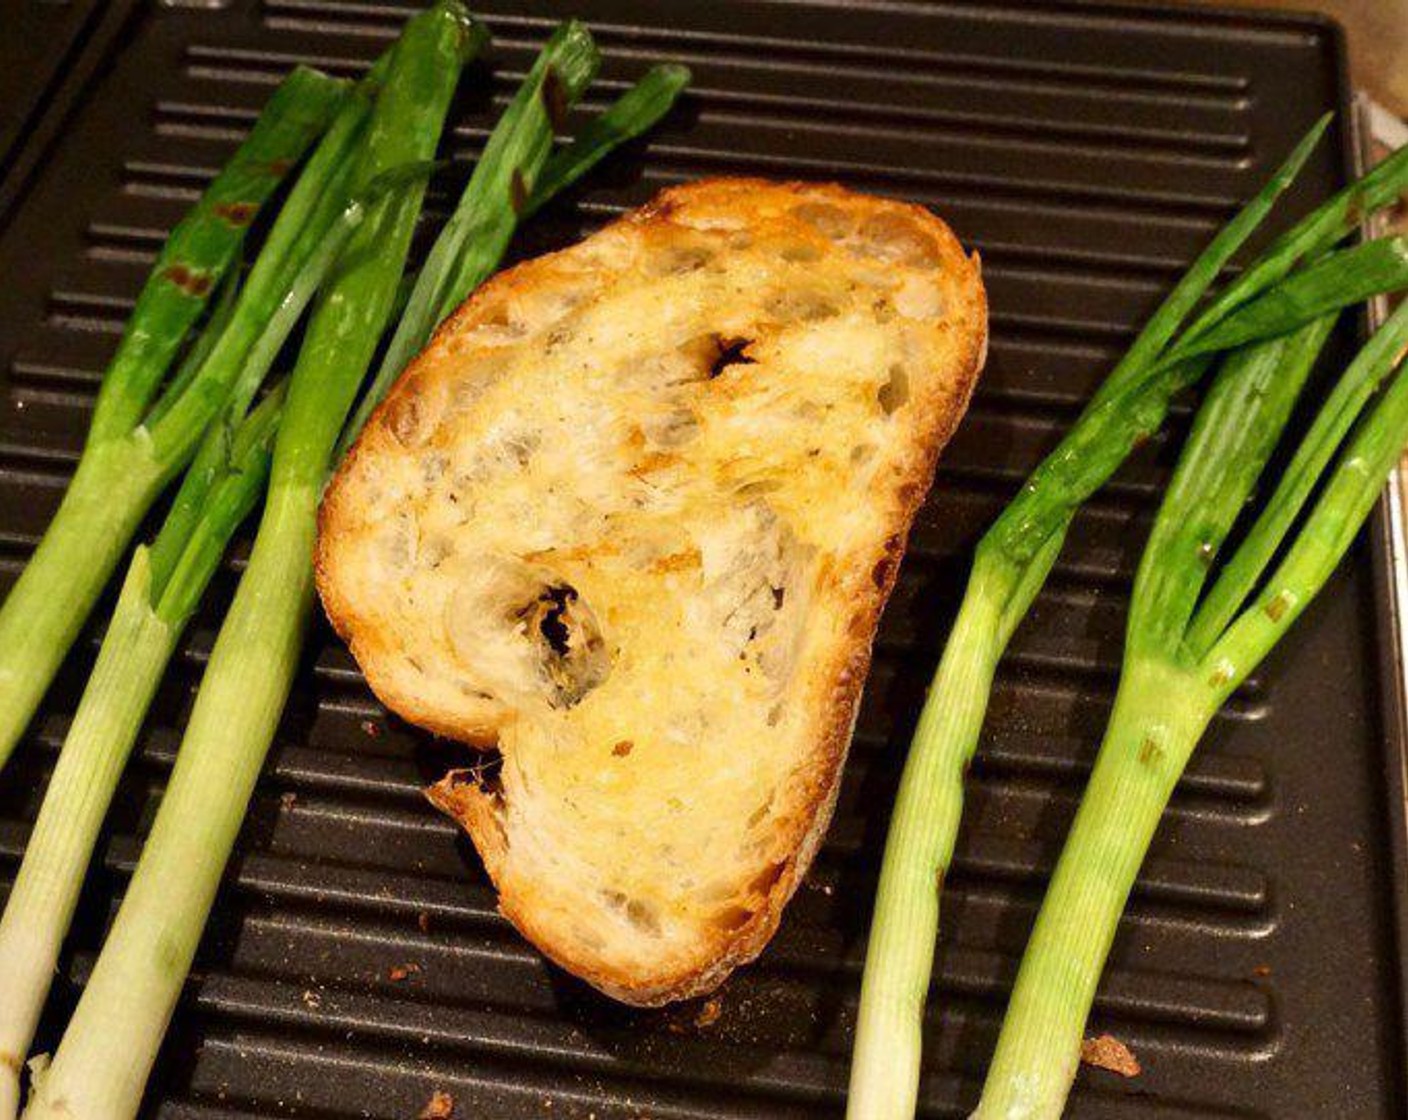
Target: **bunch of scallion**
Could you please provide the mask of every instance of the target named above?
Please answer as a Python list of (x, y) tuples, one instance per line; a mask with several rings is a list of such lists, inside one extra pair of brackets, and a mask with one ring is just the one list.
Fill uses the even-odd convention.
[(21, 1063), (32, 1041), (97, 835), (143, 717), (181, 634), (218, 566), (230, 536), (258, 501), (268, 474), (269, 452), (284, 394), (272, 392), (242, 421), (211, 433), (186, 478), (171, 514), (152, 545), (139, 547), (132, 559), (87, 688), (68, 733), (0, 924), (0, 1043), (5, 1065), (0, 1071), (0, 1117), (12, 1120), (19, 1111)]
[[(1138, 444), (1162, 425), (1172, 396), (1201, 379), (1222, 353), (1237, 352), (1227, 364), (1281, 365), (1288, 383), (1301, 375), (1298, 355), (1319, 342), (1324, 317), (1376, 295), (1408, 286), (1408, 249), (1396, 239), (1336, 250), (1367, 214), (1389, 203), (1408, 185), (1408, 151), (1397, 154), (1295, 225), (1197, 311), (1222, 270), (1287, 188), (1323, 132), (1327, 119), (1310, 132), (1268, 184), (1209, 245), (1150, 321), (1057, 448), (1045, 459), (978, 545), (967, 590), (915, 731), (890, 826), (863, 979), (848, 1103), (850, 1120), (909, 1120), (917, 1100), (923, 1025), (936, 941), (942, 880), (951, 860), (963, 804), (963, 778), (978, 740), (996, 667), (1008, 642), (1046, 580), (1078, 506), (1102, 485)], [(1015, 1063), (1010, 1041), (998, 1057), (1013, 1078), (1032, 1049), (1057, 1042), (1018, 1028), (1027, 1050)], [(1259, 566), (1215, 590), (1209, 603), (1227, 595), (1235, 610), (1261, 570)], [(1230, 616), (1225, 605), (1201, 616), (1198, 625), (1219, 632)], [(1006, 1119), (1031, 1115), (1016, 1106), (982, 1113)], [(1281, 625), (1254, 612), (1237, 626)], [(1136, 869), (1148, 838), (1128, 840)], [(1079, 1047), (1058, 1051), (1063, 1075)], [(1384, 479), (1376, 467), (1368, 498)], [(1228, 571), (1254, 567), (1253, 560), (1239, 560)], [(1228, 665), (1229, 678), (1241, 679), (1243, 667)], [(1178, 746), (1163, 749), (1172, 768)], [(1291, 593), (1298, 596), (1311, 585), (1303, 580)], [(1159, 812), (1155, 808), (1146, 829), (1151, 834)], [(1055, 970), (1049, 950), (1039, 958)], [(1025, 989), (1050, 993), (1049, 983)], [(1287, 602), (1282, 618), (1300, 608)], [(1348, 526), (1347, 511), (1334, 524)]]
[[(1408, 375), (1391, 376), (1408, 349), (1408, 307), (1406, 302), (1364, 347), (1329, 394), (1269, 499), (1225, 564), (1212, 572), (1225, 540), (1241, 519), (1334, 319), (1329, 316), (1283, 338), (1239, 349), (1225, 359), (1199, 412), (1156, 520), (1136, 577), (1119, 688), (1097, 761), (1028, 943), (976, 1116), (985, 1120), (1059, 1120), (1077, 1068), (1083, 1030), (1122, 911), (1169, 798), (1205, 728), (1226, 699), (1259, 664), (1318, 593), (1355, 539), (1408, 439)], [(1320, 496), (1305, 516), (1302, 512), (1316, 491)]]
[[(258, 272), (244, 287), (230, 317), (207, 329), (200, 361), (187, 361), (176, 376), (167, 376), (193, 326), (237, 258), (251, 222), (285, 176), (329, 124), (347, 97), (346, 85), (309, 69), (298, 69), (276, 90), (242, 146), (167, 240), (144, 287), (104, 379), (82, 456), (55, 516), (0, 611), (0, 766), (9, 758), (62, 661), (154, 501), (188, 463), (210, 422), (220, 413), (249, 352), (283, 301), (292, 280), (337, 215), (321, 205), (322, 191), (307, 188), (298, 200), (303, 220), (288, 223), (265, 243)], [(317, 168), (307, 170), (302, 179), (335, 177), (339, 161), (330, 150)]]
[[(347, 245), (315, 305), (290, 382), (274, 447), (269, 491), (251, 555), (212, 652), (160, 809), (120, 909), (51, 1065), (37, 1074), (26, 1117), (135, 1117), (148, 1075), (187, 972), (264, 756), (287, 698), (313, 598), (310, 563), (318, 502), (341, 424), (389, 316), (419, 210), (425, 182), (411, 181), (381, 195)], [(465, 54), (480, 42), (459, 5), (444, 3), (412, 19), (392, 51), (352, 175), (353, 192), (366, 191), (380, 175), (432, 160)]]
[[(89, 681), (67, 735), (0, 921), (0, 1120), (11, 1120), (18, 1113), (21, 1063), (31, 1043), (97, 836), (144, 716), (183, 631), (215, 572), (231, 536), (259, 499), (268, 474), (269, 450), (284, 396), (282, 385), (249, 412), (252, 400), (297, 319), (365, 212), (363, 202), (346, 197), (345, 174), (323, 175), (327, 162), (349, 167), (344, 133), (350, 124), (364, 124), (369, 105), (362, 90), (349, 97), (278, 218), (269, 240), (271, 246), (312, 227), (321, 236), (247, 350), (223, 417), (210, 427), (188, 470), (162, 528), (151, 546), (136, 549)], [(234, 286), (230, 286), (174, 380), (194, 382), (235, 315)], [(268, 282), (267, 271), (286, 267), (278, 255), (260, 255), (247, 290), (258, 290)], [(335, 220), (309, 219), (310, 206)]]
[[(30, 1041), (96, 834), (159, 678), (234, 529), (253, 506), (268, 475), (268, 494), (250, 558), (212, 652), (168, 787), (119, 913), (52, 1062), (38, 1060), (27, 1118), (70, 1116), (109, 1120), (134, 1116), (292, 683), (313, 602), (312, 555), (318, 501), (336, 459), (391, 381), (440, 321), (497, 267), (519, 222), (669, 110), (690, 77), (681, 67), (657, 66), (558, 151), (553, 133), (596, 75), (600, 56), (586, 27), (572, 22), (557, 29), (495, 129), (456, 210), (411, 289), (388, 353), (354, 420), (346, 422), (369, 364), (406, 287), (402, 276), (429, 169), (460, 70), (486, 39), (457, 0), (443, 0), (410, 20), (395, 46), (348, 96), (283, 209), (239, 299), (224, 301), (187, 363), (173, 378), (183, 394), (154, 410), (155, 427), (186, 409), (188, 392), (226, 417), (206, 437), (154, 545), (136, 551), (90, 683), (67, 739), (0, 930), (0, 1043), (16, 1076), (0, 1090), (18, 1095), (18, 1068)], [(268, 316), (245, 327), (240, 362), (227, 342), (252, 291), (264, 291), (288, 222), (308, 225), (318, 240), (285, 269), (287, 291)], [(248, 411), (273, 358), (316, 288), (318, 295), (291, 378)], [(217, 384), (206, 371), (224, 346), (231, 354), (213, 368), (233, 373)]]

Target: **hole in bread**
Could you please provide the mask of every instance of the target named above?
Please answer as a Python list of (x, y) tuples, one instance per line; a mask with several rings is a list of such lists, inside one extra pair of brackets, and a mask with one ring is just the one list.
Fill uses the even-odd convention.
[(663, 247), (652, 255), (646, 265), (646, 272), (651, 275), (661, 277), (686, 275), (701, 269), (714, 259), (715, 253), (713, 249), (703, 244), (678, 244)]
[(653, 905), (638, 899), (632, 899), (626, 903), (625, 912), (627, 919), (639, 930), (651, 936), (659, 936), (661, 929), (658, 913)]
[(773, 679), (784, 679), (792, 662), (794, 627), (788, 624), (779, 629), (779, 620), (788, 618), (779, 606), (778, 589), (792, 585), (805, 564), (807, 551), (797, 540), (789, 525), (763, 500), (754, 498), (711, 534), (704, 552), (705, 594), (717, 620), (724, 650), (735, 657), (756, 641), (757, 649), (750, 653), (763, 673)]
[(735, 231), (743, 228), (747, 219), (734, 212), (720, 212), (702, 213), (692, 211), (679, 214), (673, 217), (677, 223), (683, 227), (703, 232), (722, 231)]
[(562, 344), (572, 337), (575, 315), (596, 293), (595, 283), (588, 277), (581, 283), (573, 283), (563, 276), (556, 285), (550, 285), (529, 293), (520, 293), (515, 304), (518, 315), (536, 331), (545, 334), (545, 345), (548, 349)]
[(836, 315), (840, 309), (831, 299), (819, 292), (803, 289), (792, 289), (774, 295), (767, 300), (765, 310), (768, 315), (780, 322), (813, 322)]
[(525, 623), (529, 636), (537, 643), (542, 670), (553, 688), (552, 707), (571, 707), (602, 682), (609, 673), (609, 657), (593, 616), (580, 602), (577, 590), (564, 582), (545, 586), (534, 599), (520, 608), (515, 617)]
[(453, 551), (453, 545), (449, 538), (443, 535), (438, 534), (421, 539), (417, 559), (419, 564), (432, 570), (437, 569)]
[(570, 631), (563, 620), (569, 602), (576, 600), (576, 593), (574, 589), (564, 586), (550, 587), (538, 601), (546, 605), (546, 610), (541, 614), (538, 624), (541, 633), (551, 649), (559, 656), (565, 656), (569, 651)]
[(894, 271), (877, 266), (858, 263), (851, 268), (850, 275), (853, 281), (862, 286), (882, 292), (888, 292), (896, 286), (898, 278)]
[(923, 320), (941, 318), (945, 309), (945, 302), (937, 280), (933, 276), (922, 275), (908, 277), (894, 296), (895, 309), (907, 318)]
[(737, 487), (735, 492), (739, 497), (748, 498), (755, 498), (780, 491), (783, 487), (782, 480), (773, 478), (766, 478), (752, 480)]
[(850, 460), (853, 466), (860, 467), (870, 462), (875, 456), (877, 449), (875, 445), (868, 443), (863, 443), (853, 447), (850, 456)]
[(903, 365), (896, 363), (889, 367), (887, 379), (878, 391), (877, 398), (882, 411), (887, 415), (891, 415), (909, 401), (909, 380), (907, 371)]
[(379, 528), (377, 539), (377, 549), (380, 561), (389, 574), (398, 577), (415, 562), (417, 544), (414, 524), (409, 513), (403, 510), (393, 517), (388, 519)]
[(437, 452), (426, 456), (421, 460), (422, 474), (422, 480), (425, 485), (432, 486), (445, 474), (449, 464), (449, 459), (445, 454)]
[(775, 797), (775, 791), (770, 791), (766, 799), (756, 808), (747, 820), (747, 828), (752, 829), (762, 824), (771, 812)]
[(455, 587), (443, 609), (444, 636), (463, 675), (509, 704), (543, 703), (554, 709), (571, 708), (609, 676), (612, 661), (595, 615), (572, 585), (544, 565), (500, 553), (459, 550), (442, 568)]
[(573, 938), (592, 952), (600, 952), (606, 948), (606, 941), (593, 930), (581, 925), (573, 925), (572, 930)]
[(850, 232), (852, 222), (849, 214), (842, 208), (832, 204), (823, 202), (810, 201), (798, 205), (792, 212), (795, 217), (811, 226), (824, 236), (833, 239), (840, 239)]
[(418, 388), (413, 381), (402, 386), (386, 401), (381, 414), (381, 424), (402, 447), (412, 448), (420, 442), (421, 432), (421, 412)]
[(753, 344), (751, 339), (713, 335), (712, 339), (714, 352), (708, 361), (708, 379), (712, 380), (724, 374), (730, 366), (755, 364), (755, 360), (747, 355), (746, 351)]
[(522, 339), (527, 333), (525, 325), (513, 317), (509, 309), (503, 302), (486, 310), (470, 334), (474, 342), (481, 345), (501, 345)]
[(598, 893), (605, 905), (610, 909), (623, 915), (629, 923), (641, 932), (651, 936), (659, 936), (661, 928), (658, 912), (652, 904), (630, 896), (619, 890), (604, 887)]
[(698, 434), (699, 428), (698, 419), (688, 407), (680, 406), (669, 410), (663, 414), (644, 418), (641, 422), (642, 433), (653, 446), (664, 449), (678, 447), (688, 442)]
[(714, 926), (726, 932), (733, 933), (742, 929), (753, 918), (755, 911), (749, 907), (735, 904), (724, 908), (715, 914), (711, 921)]
[[(448, 411), (453, 414), (461, 414), (468, 411), (477, 404), (488, 390), (501, 378), (503, 370), (502, 361), (479, 358), (457, 365), (455, 379), (450, 383), (449, 392)], [(463, 341), (459, 336), (453, 336), (451, 342)]]
[(466, 781), (472, 783), (481, 794), (497, 802), (502, 802), (504, 792), (502, 773), (505, 758), (498, 748), (488, 748), (465, 770), (457, 772), (457, 781)]
[(530, 432), (508, 437), (503, 440), (502, 447), (504, 453), (514, 461), (519, 467), (526, 467), (533, 454), (541, 444), (541, 436), (538, 432)]
[(887, 210), (870, 217), (863, 222), (857, 234), (857, 248), (862, 254), (883, 262), (923, 268), (937, 267), (940, 262), (939, 251), (933, 239), (916, 220), (901, 212)]
[(726, 372), (730, 366), (755, 364), (755, 360), (746, 352), (754, 340), (743, 337), (707, 332), (689, 338), (677, 347), (678, 360), (660, 372), (665, 376), (660, 385), (667, 387), (714, 379)]
[(789, 865), (789, 860), (784, 859), (768, 865), (748, 882), (746, 889), (747, 893), (767, 897), (779, 881)]
[(785, 261), (792, 263), (812, 263), (821, 259), (822, 253), (820, 247), (809, 241), (796, 241), (784, 245), (779, 252), (779, 256)]

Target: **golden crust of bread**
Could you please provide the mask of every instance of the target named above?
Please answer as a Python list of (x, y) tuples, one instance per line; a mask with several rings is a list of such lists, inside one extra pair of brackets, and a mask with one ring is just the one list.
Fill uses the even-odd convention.
[(556, 962), (622, 1001), (649, 1006), (704, 993), (763, 949), (812, 859), (831, 817), (880, 612), (941, 449), (963, 415), (986, 352), (986, 304), (977, 261), (928, 210), (826, 185), (720, 178), (675, 188), (576, 246), (508, 270), (484, 286), (446, 322), (378, 409), (328, 490), (322, 509), (316, 566), (323, 603), (381, 700), (412, 723), (496, 752), (485, 765), (450, 772), (427, 796), (473, 836), (511, 921)]

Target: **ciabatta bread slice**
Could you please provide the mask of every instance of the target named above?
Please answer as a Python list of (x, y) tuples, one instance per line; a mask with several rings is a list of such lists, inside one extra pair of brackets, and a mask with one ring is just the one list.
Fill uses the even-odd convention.
[(818, 185), (719, 179), (676, 188), (573, 248), (516, 267), (488, 283), (452, 317), (392, 390), (327, 491), (316, 560), (323, 603), (382, 701), (414, 724), (500, 753), (444, 779), (429, 797), (470, 832), (499, 891), (502, 912), (552, 959), (620, 1000), (648, 1006), (705, 992), (762, 950), (817, 849), (832, 810), (879, 615), (940, 450), (963, 414), (985, 353), (986, 311), (979, 270), (943, 223), (923, 209)]

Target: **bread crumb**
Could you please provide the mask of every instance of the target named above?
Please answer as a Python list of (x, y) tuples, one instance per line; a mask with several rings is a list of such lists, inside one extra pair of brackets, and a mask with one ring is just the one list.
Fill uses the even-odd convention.
[(432, 1094), (424, 1107), (419, 1114), (418, 1120), (449, 1120), (454, 1116), (455, 1104), (453, 1096), (447, 1092), (436, 1090)]
[(420, 931), (424, 934), (430, 933), (430, 916), (428, 911), (421, 910), (417, 916), (417, 924)]
[(290, 811), (295, 807), (297, 800), (297, 794), (294, 792), (286, 792), (280, 795), (280, 801), (282, 809), (286, 812)]
[(380, 736), (382, 732), (378, 724), (371, 720), (363, 720), (361, 723), (361, 730), (369, 737), (375, 738)]
[(318, 1010), (321, 1006), (321, 996), (309, 988), (302, 993), (302, 1001), (306, 1006), (312, 1010)]
[(703, 1005), (694, 1020), (696, 1026), (700, 1028), (706, 1028), (717, 1022), (721, 1016), (722, 1010), (721, 1000), (716, 997), (707, 1000)]
[(388, 979), (393, 982), (403, 982), (411, 975), (421, 972), (419, 964), (412, 962), (391, 967), (388, 972)]
[(1125, 1044), (1111, 1035), (1105, 1034), (1097, 1038), (1083, 1040), (1081, 1048), (1081, 1063), (1106, 1070), (1128, 1078), (1139, 1076), (1142, 1071), (1139, 1063), (1133, 1054)]
[(1268, 965), (1263, 964), (1254, 967), (1252, 970), (1253, 975), (1258, 978), (1269, 978), (1272, 974), (1272, 968)]

